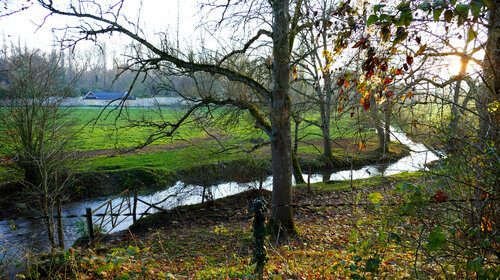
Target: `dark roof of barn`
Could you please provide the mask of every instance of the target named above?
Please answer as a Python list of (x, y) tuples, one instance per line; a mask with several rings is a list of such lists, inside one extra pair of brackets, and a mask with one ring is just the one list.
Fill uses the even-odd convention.
[[(95, 99), (106, 100), (111, 100), (120, 99), (124, 98), (127, 93), (128, 92), (97, 92), (89, 91), (84, 97), (84, 99), (94, 99), (94, 98), (89, 96), (90, 94), (96, 97), (95, 98)], [(129, 95), (127, 99), (135, 99), (134, 97)]]

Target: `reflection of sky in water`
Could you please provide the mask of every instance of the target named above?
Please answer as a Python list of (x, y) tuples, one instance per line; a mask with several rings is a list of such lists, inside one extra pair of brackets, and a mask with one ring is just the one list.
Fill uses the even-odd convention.
[[(427, 162), (439, 159), (437, 155), (431, 152), (422, 144), (413, 142), (400, 132), (393, 132), (392, 137), (411, 148), (410, 155), (394, 162), (389, 164), (369, 165), (356, 170), (344, 170), (329, 174), (329, 180), (342, 180), (361, 179), (379, 175), (391, 175), (406, 171), (412, 172), (422, 169)], [(0, 258), (3, 254), (2, 247), (10, 253), (21, 257), (24, 251), (20, 248), (26, 246), (37, 249), (47, 249), (43, 247), (39, 248), (41, 244), (47, 244), (43, 227), (40, 221), (32, 220), (15, 220), (15, 224), (18, 230), (10, 231), (9, 221), (0, 221)], [(179, 205), (195, 204), (201, 202), (202, 187), (198, 186), (186, 186), (180, 181), (172, 187), (154, 194), (141, 196), (139, 198), (149, 203), (159, 202), (168, 197), (169, 198), (159, 206), (167, 210)], [(210, 187), (212, 194), (215, 199), (241, 192), (250, 188), (258, 188), (259, 182), (240, 184), (233, 182), (229, 182)], [(65, 243), (68, 248), (81, 234), (82, 229), (86, 224), (83, 217), (74, 219), (64, 219)], [(107, 199), (98, 199), (93, 201), (67, 203), (63, 205), (63, 215), (84, 215), (87, 207), (95, 209), (104, 203)], [(132, 224), (132, 217), (125, 217), (119, 216), (118, 220), (123, 222), (111, 231), (110, 224), (106, 228), (107, 232), (114, 232), (126, 229)], [(272, 190), (272, 175), (263, 182), (263, 188)], [(310, 177), (312, 183), (323, 181), (323, 174), (314, 174)], [(138, 202), (137, 213), (144, 213), (149, 206)], [(111, 202), (116, 206), (122, 201), (120, 197)], [(153, 207), (147, 211), (151, 213), (158, 212)], [(105, 206), (96, 212), (105, 213)], [(98, 218), (94, 217), (94, 222)]]

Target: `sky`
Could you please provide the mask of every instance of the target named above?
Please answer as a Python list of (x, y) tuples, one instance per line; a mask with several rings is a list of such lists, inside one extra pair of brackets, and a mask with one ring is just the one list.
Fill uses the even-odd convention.
[[(143, 0), (140, 7), (141, 0), (125, 0), (124, 12), (129, 19), (135, 20), (140, 10), (141, 25), (147, 33), (147, 38), (158, 38), (157, 32), (167, 32), (173, 40), (176, 35), (177, 26), (179, 26), (180, 42), (182, 48), (193, 45), (199, 45), (200, 30), (196, 30), (200, 20), (199, 8), (196, 0)], [(51, 29), (56, 28), (61, 28), (71, 23), (75, 19), (59, 16), (52, 16), (44, 20), (48, 12), (36, 4), (25, 11), (5, 17), (0, 17), (0, 40), (6, 39), (8, 45), (12, 44), (37, 48), (48, 51), (59, 47)], [(114, 36), (105, 35), (100, 37), (100, 43), (106, 42), (106, 47), (109, 53), (107, 57), (111, 61), (116, 58), (109, 54), (122, 54), (125, 46), (131, 40), (123, 36), (113, 35)], [(450, 58), (450, 66), (445, 68), (446, 75), (456, 75), (461, 61), (457, 58)], [(78, 51), (93, 50), (94, 42), (84, 42), (78, 44)], [(0, 4), (6, 1), (11, 7), (19, 0), (0, 0)], [(98, 3), (117, 0), (98, 0)], [(73, 0), (63, 0), (62, 2), (67, 3)]]
[[(140, 9), (141, 20), (149, 36), (153, 36), (158, 32), (167, 32), (175, 35), (177, 28), (177, 16), (179, 11), (179, 32), (184, 39), (181, 39), (181, 44), (188, 44), (193, 39), (192, 35), (198, 25), (197, 16), (199, 9), (195, 0), (144, 0), (141, 10), (139, 5), (140, 1), (125, 1), (124, 10), (125, 14), (130, 18), (135, 20)], [(0, 38), (2, 41), (4, 36), (8, 44), (11, 44), (39, 48), (45, 50), (49, 50), (59, 46), (51, 29), (60, 28), (70, 24), (73, 19), (67, 17), (57, 16), (52, 16), (44, 20), (48, 12), (38, 5), (33, 5), (28, 9), (19, 13), (5, 17), (0, 17)], [(123, 39), (116, 36), (101, 36), (107, 42), (108, 47), (117, 48), (123, 44)], [(89, 42), (80, 44), (79, 48), (88, 48), (94, 44)], [(118, 53), (121, 50), (114, 50)]]

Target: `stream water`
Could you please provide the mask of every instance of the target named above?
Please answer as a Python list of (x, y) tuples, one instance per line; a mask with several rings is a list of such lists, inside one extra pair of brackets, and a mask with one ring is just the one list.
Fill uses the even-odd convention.
[[(342, 180), (361, 179), (379, 175), (391, 175), (407, 171), (411, 172), (421, 170), (426, 163), (439, 159), (437, 155), (430, 151), (422, 144), (414, 142), (407, 138), (405, 134), (393, 130), (392, 137), (396, 140), (408, 146), (411, 150), (410, 155), (388, 164), (368, 165), (356, 170), (343, 170), (328, 174), (312, 174), (311, 183), (327, 180)], [(48, 249), (48, 244), (42, 222), (37, 220), (20, 219), (13, 221), (0, 221), (0, 264), (9, 260), (21, 260), (34, 251), (43, 251)], [(201, 187), (186, 185), (180, 181), (174, 186), (162, 191), (149, 195), (140, 196), (139, 198), (152, 203), (157, 202), (169, 197), (162, 206), (165, 210), (181, 205), (193, 204), (201, 202)], [(215, 199), (234, 194), (259, 186), (259, 182), (242, 183), (228, 182), (211, 187), (212, 192)], [(70, 247), (75, 240), (80, 236), (85, 225), (84, 218), (69, 218), (63, 220), (66, 246)], [(83, 215), (87, 207), (95, 209), (110, 198), (102, 198), (93, 200), (67, 203), (63, 205), (63, 216), (72, 215)], [(106, 230), (110, 233), (126, 229), (132, 224), (132, 217), (126, 217), (122, 223), (112, 230), (108, 226)], [(263, 187), (270, 190), (272, 186), (272, 175), (264, 180)], [(145, 211), (147, 206), (138, 202), (137, 214)], [(105, 212), (104, 208), (96, 212), (101, 213)], [(119, 203), (119, 198), (113, 204)]]

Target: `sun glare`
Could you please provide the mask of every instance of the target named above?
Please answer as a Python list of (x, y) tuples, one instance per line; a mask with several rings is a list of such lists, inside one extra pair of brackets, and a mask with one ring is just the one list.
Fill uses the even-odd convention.
[[(454, 76), (459, 75), (462, 64), (460, 57), (454, 56), (453, 56), (446, 59), (443, 69), (446, 74), (450, 76)], [(482, 69), (481, 65), (480, 65), (473, 60), (470, 60), (467, 66), (466, 70), (466, 74), (469, 75), (473, 75), (477, 73), (482, 70)], [(478, 56), (473, 56), (477, 59)], [(480, 61), (479, 58), (478, 61)]]

